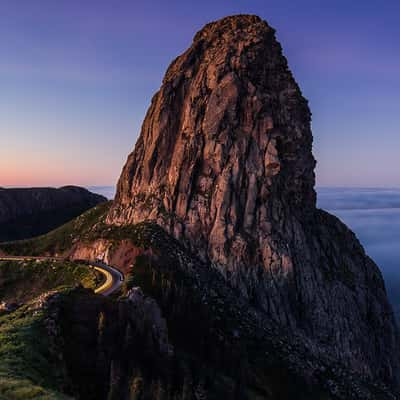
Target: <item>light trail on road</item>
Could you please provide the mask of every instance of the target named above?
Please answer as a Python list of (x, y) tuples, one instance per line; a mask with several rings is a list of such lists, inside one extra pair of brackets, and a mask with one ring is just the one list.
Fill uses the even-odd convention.
[[(124, 278), (123, 274), (117, 269), (97, 260), (88, 262), (88, 266), (94, 269), (99, 272), (105, 276), (105, 282), (100, 286), (94, 290), (96, 294), (101, 294), (105, 296), (110, 295), (119, 289), (122, 285)], [(57, 257), (46, 257), (24, 256), (1, 256), (0, 261), (28, 261), (33, 260), (44, 261), (67, 261), (74, 262), (74, 260), (66, 260), (65, 258)]]

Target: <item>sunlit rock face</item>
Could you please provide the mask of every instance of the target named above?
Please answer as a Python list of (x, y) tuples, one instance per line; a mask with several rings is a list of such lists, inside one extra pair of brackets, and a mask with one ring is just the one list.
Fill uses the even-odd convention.
[(314, 186), (315, 161), (312, 154), (312, 135), (310, 127), (310, 110), (288, 67), (272, 28), (257, 16), (234, 16), (209, 24), (196, 34), (192, 46), (169, 66), (159, 91), (153, 98), (134, 151), (129, 157), (120, 178), (115, 202), (107, 218), (108, 224), (125, 225), (147, 220), (154, 220), (201, 258), (211, 263), (255, 305), (286, 329), (303, 335), (313, 353), (326, 352), (362, 372), (389, 382), (397, 381), (399, 357), (398, 335), (379, 269), (367, 256), (355, 236), (335, 217), (316, 209)]
[[(116, 201), (108, 221), (119, 224), (134, 223), (147, 219), (154, 219), (178, 238), (186, 241), (197, 252), (233, 273), (240, 280), (239, 274), (254, 274), (243, 267), (250, 264), (270, 266), (274, 246), (271, 242), (275, 225), (284, 226), (285, 214), (308, 220), (315, 209), (314, 176), (313, 170), (315, 162), (311, 152), (312, 138), (310, 127), (310, 112), (288, 68), (272, 29), (255, 15), (229, 18), (208, 25), (196, 35), (192, 47), (171, 64), (167, 72), (160, 90), (154, 97), (135, 150), (130, 156), (119, 182)], [(292, 268), (286, 253), (273, 261), (281, 263), (286, 275)]]

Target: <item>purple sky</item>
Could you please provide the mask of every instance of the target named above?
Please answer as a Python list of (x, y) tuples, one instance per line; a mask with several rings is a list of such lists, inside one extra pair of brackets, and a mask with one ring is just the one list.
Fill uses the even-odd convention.
[(318, 161), (317, 176), (319, 185), (352, 186), (400, 186), (400, 23), (400, 4), (399, 0), (371, 1), (335, 1), (305, 0), (298, 2), (291, 0), (204, 0), (200, 2), (181, 1), (93, 0), (0, 0), (0, 51), (0, 185), (60, 185), (65, 184), (102, 185), (115, 184), (128, 153), (132, 150), (151, 97), (158, 88), (165, 70), (169, 63), (189, 46), (195, 32), (208, 22), (227, 15), (239, 13), (255, 13), (265, 19), (275, 28), (292, 70), (310, 104), (313, 113), (314, 153)]

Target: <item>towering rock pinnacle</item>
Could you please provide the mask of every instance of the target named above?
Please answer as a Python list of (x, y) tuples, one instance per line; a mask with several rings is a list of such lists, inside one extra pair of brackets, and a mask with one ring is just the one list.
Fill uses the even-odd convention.
[(108, 221), (123, 224), (154, 218), (180, 239), (184, 239), (204, 256), (209, 256), (215, 263), (228, 266), (234, 271), (260, 255), (269, 264), (269, 255), (254, 254), (257, 246), (264, 247), (263, 241), (271, 237), (272, 221), (282, 221), (285, 213), (305, 219), (315, 210), (314, 175), (314, 159), (311, 152), (312, 138), (308, 106), (290, 72), (274, 35), (274, 30), (256, 16), (241, 16), (228, 18), (208, 25), (196, 35), (192, 46), (169, 67), (160, 90), (154, 97), (135, 150), (130, 156), (119, 182), (116, 203)]
[(390, 382), (398, 380), (399, 368), (398, 334), (379, 269), (367, 256), (355, 236), (336, 218), (316, 208), (314, 186), (315, 161), (312, 155), (312, 135), (310, 127), (310, 111), (288, 67), (272, 28), (256, 16), (241, 15), (227, 18), (207, 25), (195, 36), (192, 46), (171, 64), (146, 116), (139, 139), (122, 172), (115, 202), (107, 218), (108, 224), (125, 225), (153, 219), (204, 260), (211, 263), (255, 305), (287, 329), (304, 335), (312, 352), (325, 352), (367, 374)]

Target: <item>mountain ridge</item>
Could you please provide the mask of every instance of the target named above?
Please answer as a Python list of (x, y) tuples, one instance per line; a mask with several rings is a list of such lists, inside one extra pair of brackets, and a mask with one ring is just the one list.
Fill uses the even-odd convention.
[(25, 239), (45, 233), (70, 220), (92, 207), (102, 202), (107, 201), (105, 197), (90, 192), (86, 189), (75, 186), (66, 186), (58, 188), (45, 187), (41, 188), (0, 188), (0, 241), (5, 241)]

